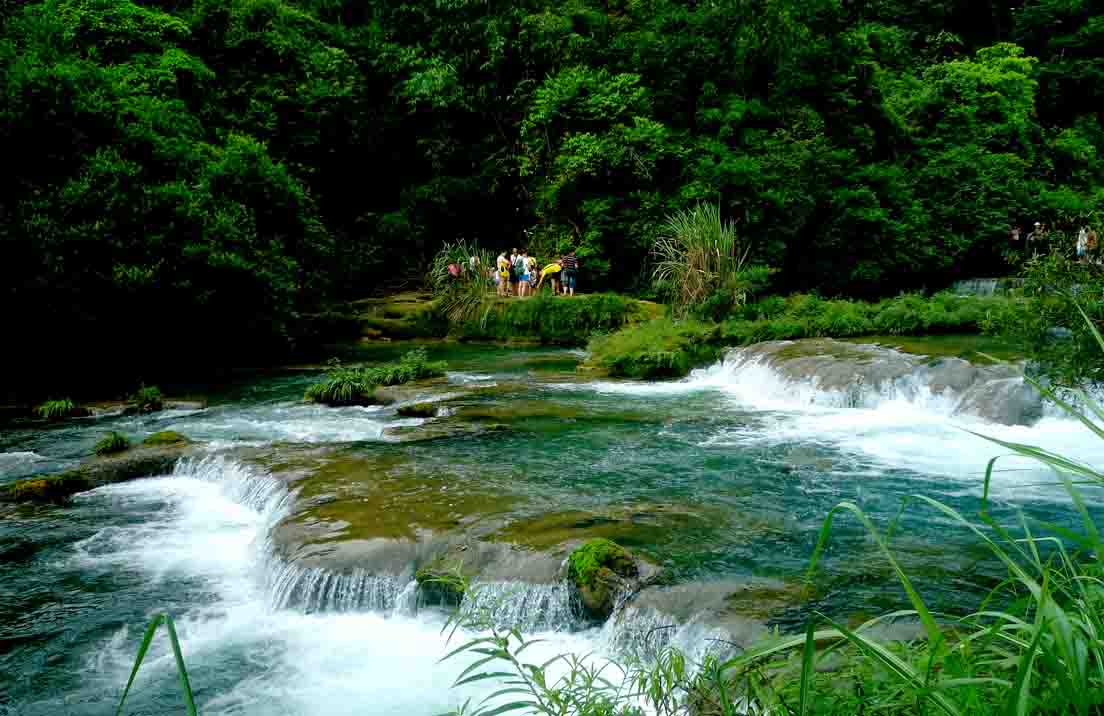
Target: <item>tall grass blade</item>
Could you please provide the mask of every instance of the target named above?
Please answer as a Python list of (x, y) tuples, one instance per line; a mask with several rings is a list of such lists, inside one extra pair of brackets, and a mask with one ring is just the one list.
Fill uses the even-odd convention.
[(815, 674), (815, 661), (816, 647), (814, 622), (810, 620), (807, 629), (802, 661), (802, 669), (799, 690), (799, 710), (800, 716), (810, 716), (813, 698), (813, 682)]
[(159, 626), (164, 622), (167, 627), (185, 702), (187, 716), (196, 716), (197, 712), (180, 645), (171, 617), (166, 614), (158, 614), (152, 620), (145, 632), (137, 654), (136, 659), (116, 712), (116, 716), (121, 716), (133, 684)]

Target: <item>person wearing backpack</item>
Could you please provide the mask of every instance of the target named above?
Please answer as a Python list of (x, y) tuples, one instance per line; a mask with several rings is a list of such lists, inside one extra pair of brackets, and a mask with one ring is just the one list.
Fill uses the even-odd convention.
[(530, 285), (529, 276), (527, 250), (522, 249), (520, 253), (516, 256), (514, 266), (514, 273), (517, 278), (518, 296), (523, 297), (528, 295)]

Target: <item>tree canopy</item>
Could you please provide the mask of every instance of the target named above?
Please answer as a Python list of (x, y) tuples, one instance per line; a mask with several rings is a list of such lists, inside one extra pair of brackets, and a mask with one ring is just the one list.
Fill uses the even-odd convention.
[(1076, 224), (1094, 215), (1104, 198), (1104, 7), (1093, 0), (1013, 0), (1001, 6), (964, 0), (496, 0), (56, 0), (27, 2), (0, 1), (0, 149), (9, 160), (0, 180), (0, 280), (26, 365), (42, 366), (42, 356), (83, 353), (207, 362), (213, 354), (263, 355), (295, 340), (297, 314), (413, 276), (442, 243), (464, 237), (491, 249), (526, 244), (550, 253), (577, 246), (588, 279), (622, 291), (639, 288), (650, 274), (648, 251), (669, 215), (703, 201), (714, 203), (753, 242), (752, 260), (775, 267), (778, 289), (872, 296), (945, 285), (958, 275), (998, 273), (1010, 226), (1035, 221)]

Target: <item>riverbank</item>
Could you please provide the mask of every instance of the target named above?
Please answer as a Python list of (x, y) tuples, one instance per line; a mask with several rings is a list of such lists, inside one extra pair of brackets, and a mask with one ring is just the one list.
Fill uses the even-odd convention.
[(742, 307), (723, 321), (660, 319), (628, 327), (612, 334), (596, 337), (588, 345), (590, 356), (586, 367), (616, 376), (638, 378), (683, 377), (692, 369), (716, 360), (726, 348), (751, 345), (759, 342), (808, 338), (853, 338), (883, 334), (902, 337), (959, 334), (983, 334), (999, 323), (999, 318), (1020, 306), (1016, 298), (1001, 296), (984, 297), (938, 294), (929, 298), (907, 295), (875, 303), (821, 299), (816, 295), (798, 295), (787, 297), (769, 297)]

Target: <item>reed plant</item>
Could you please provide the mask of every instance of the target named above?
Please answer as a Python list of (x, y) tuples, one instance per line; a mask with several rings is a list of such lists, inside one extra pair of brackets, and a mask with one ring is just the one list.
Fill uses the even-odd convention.
[[(494, 273), (496, 257), (492, 252), (480, 249), (477, 244), (461, 239), (443, 245), (432, 261), (426, 279), (428, 286), (438, 303), (438, 309), (450, 322), (455, 324), (479, 319), (487, 315), (494, 300)], [(449, 269), (451, 265), (460, 269), (456, 276)], [(472, 256), (477, 259), (474, 270), (471, 265)]]
[(744, 275), (748, 267), (751, 244), (737, 232), (735, 222), (723, 220), (718, 206), (704, 203), (669, 216), (652, 249), (655, 265), (651, 279), (668, 295), (670, 306), (677, 316), (685, 316), (695, 307), (703, 304), (717, 293), (723, 294), (727, 301), (735, 305), (742, 305), (746, 300), (751, 286)]

